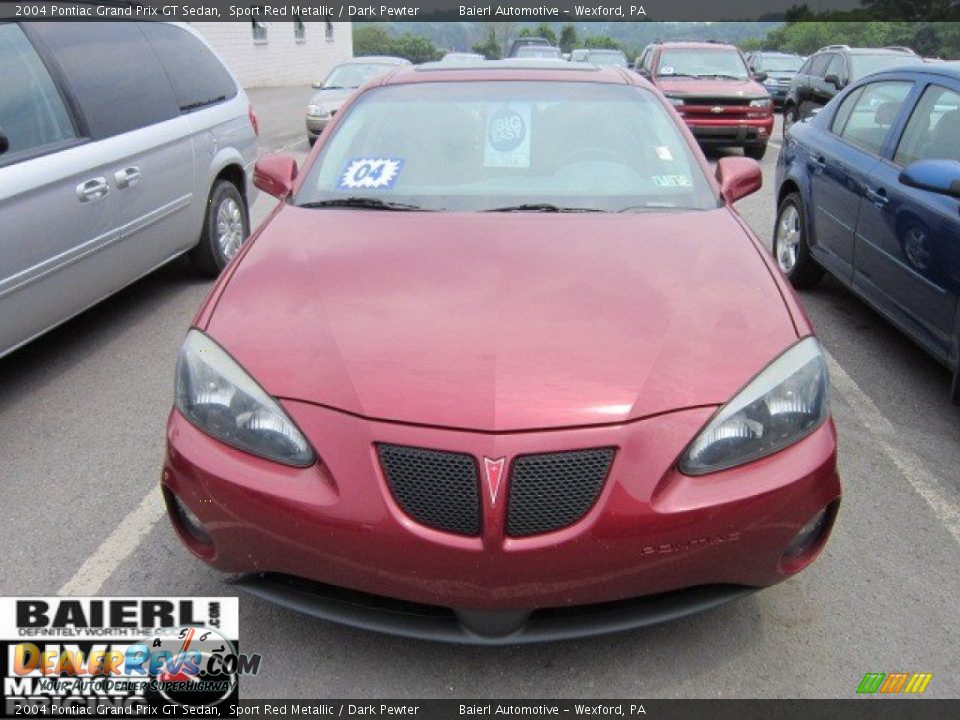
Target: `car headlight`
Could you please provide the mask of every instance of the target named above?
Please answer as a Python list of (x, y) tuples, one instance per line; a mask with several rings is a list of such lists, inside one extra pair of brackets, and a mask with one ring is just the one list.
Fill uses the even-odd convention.
[(307, 107), (307, 114), (313, 116), (319, 116), (324, 117), (330, 114), (326, 109), (321, 106), (314, 104), (309, 104)]
[(750, 101), (750, 107), (755, 108), (759, 108), (768, 109), (772, 106), (772, 102), (769, 97), (765, 98), (755, 99)]
[(188, 420), (202, 431), (227, 444), (250, 453), (291, 466), (306, 467), (314, 463), (315, 457), (310, 445), (279, 405), (221, 348), (207, 336), (198, 330), (190, 330), (179, 354), (176, 375), (176, 407)]
[(829, 414), (827, 366), (818, 341), (812, 336), (794, 345), (771, 363), (717, 413), (689, 446), (681, 458), (679, 469), (687, 475), (702, 475), (747, 463), (776, 452), (801, 440), (825, 422)]
[(685, 103), (683, 99), (678, 97), (670, 96), (666, 96), (666, 98), (673, 106), (678, 107), (683, 106)]

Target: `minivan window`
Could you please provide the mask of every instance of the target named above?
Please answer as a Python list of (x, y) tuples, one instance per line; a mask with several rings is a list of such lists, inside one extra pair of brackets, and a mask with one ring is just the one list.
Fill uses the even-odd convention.
[(17, 24), (1, 24), (0, 29), (0, 98), (0, 128), (8, 140), (8, 148), (0, 158), (0, 163), (10, 162), (16, 156), (76, 137), (72, 121), (56, 86), (40, 58)]
[(187, 111), (230, 99), (237, 95), (237, 87), (229, 73), (212, 51), (200, 40), (183, 28), (163, 23), (144, 23), (141, 28), (160, 60), (174, 88), (181, 111)]
[(715, 209), (719, 202), (675, 121), (652, 92), (633, 86), (576, 82), (476, 81), (459, 83), (445, 82), (387, 86), (365, 91), (352, 106), (326, 141), (321, 155), (304, 179), (295, 201), (300, 206), (362, 201), (428, 210), (486, 211), (518, 206), (614, 212)]
[(32, 24), (30, 30), (49, 48), (81, 107), (91, 136), (100, 139), (124, 133), (177, 117), (180, 111), (172, 86), (155, 54), (136, 23), (122, 22), (84, 22), (82, 26), (69, 22), (41, 22)]

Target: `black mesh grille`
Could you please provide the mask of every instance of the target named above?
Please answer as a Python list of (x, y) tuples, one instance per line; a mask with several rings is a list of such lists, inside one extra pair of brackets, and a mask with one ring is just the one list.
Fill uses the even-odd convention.
[(384, 444), (379, 444), (377, 448), (387, 482), (396, 500), (405, 513), (422, 524), (438, 529), (465, 535), (477, 535), (480, 531), (480, 505), (477, 466), (471, 455)]
[(612, 447), (588, 450), (521, 456), (514, 461), (510, 478), (507, 526), (509, 536), (525, 536), (560, 529), (577, 521), (590, 509), (600, 492), (607, 476), (614, 453)]

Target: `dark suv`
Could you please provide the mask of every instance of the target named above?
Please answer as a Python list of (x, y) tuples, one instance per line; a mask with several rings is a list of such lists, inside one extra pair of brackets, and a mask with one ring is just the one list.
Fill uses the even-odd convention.
[(846, 45), (831, 45), (823, 48), (808, 58), (794, 78), (783, 105), (784, 123), (784, 134), (792, 124), (813, 115), (851, 82), (871, 73), (896, 67), (923, 63), (923, 59), (907, 47), (863, 48), (852, 48)]

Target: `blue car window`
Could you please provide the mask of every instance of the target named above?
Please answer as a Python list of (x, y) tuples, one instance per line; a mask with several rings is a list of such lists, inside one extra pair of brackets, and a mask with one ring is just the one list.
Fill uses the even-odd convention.
[(931, 85), (926, 90), (918, 103), (902, 136), (894, 158), (895, 163), (904, 167), (917, 160), (932, 159), (943, 159), (960, 161), (960, 93), (937, 85)]
[[(840, 136), (851, 144), (873, 154), (879, 154), (886, 138), (901, 108), (914, 83), (907, 81), (879, 81), (866, 85), (854, 102), (839, 132)], [(836, 125), (836, 121), (842, 113), (838, 111), (838, 116), (832, 129), (836, 132), (840, 126)], [(841, 111), (847, 109), (842, 106)]]

